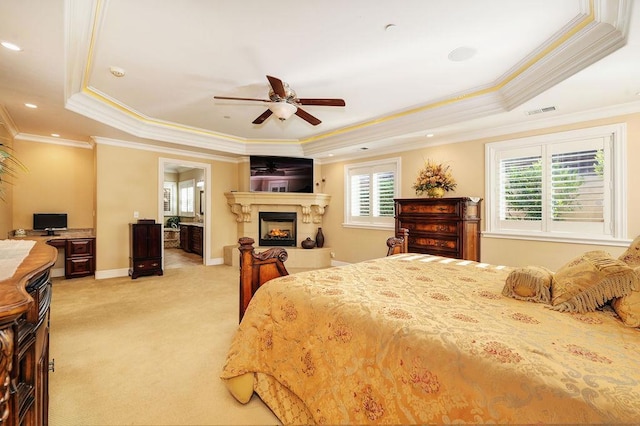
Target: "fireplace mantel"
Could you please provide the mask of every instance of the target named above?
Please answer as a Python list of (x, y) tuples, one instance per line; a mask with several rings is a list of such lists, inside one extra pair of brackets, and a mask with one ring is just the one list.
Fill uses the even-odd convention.
[(331, 196), (327, 194), (319, 193), (286, 193), (264, 192), (226, 192), (227, 202), (236, 216), (236, 222), (252, 222), (257, 219), (256, 214), (263, 206), (289, 206), (301, 209), (301, 219), (302, 223), (321, 223), (326, 207), (329, 203)]

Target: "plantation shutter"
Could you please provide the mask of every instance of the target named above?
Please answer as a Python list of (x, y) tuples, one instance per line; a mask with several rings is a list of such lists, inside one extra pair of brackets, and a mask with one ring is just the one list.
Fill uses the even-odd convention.
[(345, 221), (350, 224), (377, 227), (388, 227), (394, 224), (394, 199), (397, 195), (397, 189), (398, 167), (396, 161), (390, 162), (373, 162), (346, 168), (347, 177), (346, 186), (348, 211), (345, 215)]
[(491, 237), (587, 243), (592, 244), (603, 242), (622, 241), (627, 237), (627, 218), (626, 175), (628, 162), (626, 156), (626, 125), (620, 123), (490, 143), (485, 145), (487, 216), (485, 236)]
[(376, 195), (373, 205), (374, 211), (374, 215), (380, 217), (394, 217), (394, 201), (393, 199), (395, 195), (395, 173), (390, 171), (380, 172), (374, 173), (374, 192)]
[(591, 234), (607, 234), (608, 230), (611, 198), (609, 191), (611, 167), (606, 165), (609, 160), (608, 137), (602, 137), (508, 150), (497, 154), (498, 168), (497, 173), (499, 209), (498, 216), (500, 230), (522, 230), (548, 232)]
[(368, 217), (371, 213), (370, 205), (371, 195), (371, 180), (369, 174), (357, 174), (351, 176), (351, 216)]
[(606, 143), (608, 138), (594, 138), (592, 139), (562, 143), (549, 147), (549, 189), (547, 196), (548, 213), (550, 220), (549, 226), (550, 230), (567, 232), (600, 233), (604, 232), (607, 221), (605, 217), (606, 206), (609, 202), (609, 196), (606, 190), (609, 184), (610, 179), (607, 175), (610, 171), (605, 167)]
[(543, 218), (543, 164), (542, 149), (538, 147), (530, 147), (499, 152), (497, 160), (498, 166), (496, 171), (498, 184), (497, 193), (499, 204), (498, 219), (502, 230), (541, 230)]
[(195, 210), (194, 195), (194, 181), (192, 178), (191, 180), (183, 181), (179, 182), (179, 216), (194, 216)]
[(538, 155), (533, 157), (525, 157), (505, 159), (500, 162), (500, 168), (502, 187), (500, 217), (504, 220), (542, 220), (542, 178), (541, 159)]

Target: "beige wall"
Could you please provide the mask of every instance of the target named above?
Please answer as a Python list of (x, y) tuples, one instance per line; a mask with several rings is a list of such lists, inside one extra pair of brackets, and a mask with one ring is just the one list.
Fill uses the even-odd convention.
[(94, 228), (94, 154), (93, 149), (20, 140), (14, 140), (14, 147), (17, 154), (28, 170), (17, 178), (13, 187), (12, 228), (31, 229), (33, 224), (33, 213), (68, 213), (68, 228)]
[[(102, 144), (98, 144), (96, 148), (97, 154), (97, 225), (96, 229), (97, 243), (97, 271), (105, 271), (129, 268), (129, 235), (128, 224), (137, 221), (133, 216), (137, 210), (140, 218), (150, 218), (163, 221), (165, 218), (158, 218), (159, 194), (159, 158), (170, 158), (166, 154)], [(211, 247), (208, 258), (223, 259), (223, 246), (233, 244), (237, 241), (235, 226), (228, 226), (236, 221), (226, 202), (224, 192), (237, 188), (238, 167), (236, 163), (183, 156), (170, 156), (172, 162), (188, 161), (211, 165), (211, 181), (204, 184), (211, 187), (212, 220), (210, 229)]]
[[(92, 149), (16, 140), (13, 147), (30, 170), (17, 179), (7, 204), (0, 202), (0, 232), (32, 227), (32, 213), (36, 211), (66, 211), (69, 215), (69, 226), (73, 228), (95, 228), (97, 235), (97, 271), (121, 270), (129, 268), (128, 224), (134, 221), (133, 212), (138, 210), (140, 218), (158, 219), (159, 158), (169, 158), (166, 154), (99, 143)], [(634, 213), (640, 206), (640, 195), (633, 187), (640, 180), (640, 169), (636, 165), (640, 157), (640, 114), (626, 116), (506, 136), (431, 147), (389, 155), (349, 161), (355, 163), (380, 158), (401, 157), (401, 197), (414, 197), (415, 193), (411, 187), (417, 172), (427, 158), (451, 165), (459, 187), (448, 196), (484, 196), (484, 145), (489, 142), (599, 125), (623, 122), (627, 123), (628, 185), (628, 239), (640, 234), (640, 219)], [(322, 223), (326, 246), (331, 248), (337, 261), (352, 262), (383, 256), (386, 252), (384, 242), (394, 231), (347, 228), (343, 226), (344, 196), (344, 162), (316, 164), (315, 179), (319, 184), (314, 190), (332, 195)], [(211, 181), (205, 184), (211, 188), (211, 216), (209, 259), (223, 259), (223, 246), (236, 244), (238, 239), (235, 216), (231, 213), (224, 193), (233, 190), (248, 190), (249, 164), (205, 159), (187, 156), (175, 156), (176, 162), (189, 161), (211, 165)], [(554, 269), (576, 254), (589, 250), (604, 249), (617, 256), (624, 248), (487, 238), (482, 237), (482, 260), (491, 263), (512, 265), (539, 264)]]
[[(633, 186), (640, 181), (640, 170), (637, 166), (640, 156), (640, 114), (626, 116), (535, 131), (487, 139), (436, 146), (379, 157), (373, 157), (346, 162), (324, 164), (322, 172), (325, 179), (326, 192), (333, 196), (323, 224), (327, 247), (332, 247), (337, 261), (354, 262), (384, 255), (384, 243), (394, 230), (375, 230), (348, 228), (343, 226), (344, 188), (344, 165), (353, 163), (388, 157), (401, 157), (401, 197), (415, 197), (412, 185), (417, 173), (427, 158), (450, 165), (458, 184), (455, 192), (449, 192), (446, 196), (479, 196), (484, 198), (484, 151), (485, 143), (541, 134), (622, 122), (627, 123), (628, 211), (628, 239), (640, 234), (640, 218), (634, 213), (640, 209), (640, 196)], [(481, 257), (484, 262), (516, 266), (530, 264), (543, 265), (555, 270), (574, 256), (588, 250), (603, 249), (617, 256), (625, 249), (620, 247), (541, 242), (483, 237), (481, 243)]]

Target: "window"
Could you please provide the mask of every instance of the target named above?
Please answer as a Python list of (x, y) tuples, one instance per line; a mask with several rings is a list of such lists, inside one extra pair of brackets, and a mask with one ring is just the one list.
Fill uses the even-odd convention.
[(164, 182), (163, 187), (163, 201), (164, 215), (168, 216), (172, 216), (176, 215), (177, 207), (177, 186), (176, 182)]
[(345, 166), (345, 225), (388, 228), (394, 226), (394, 199), (398, 193), (400, 158), (395, 158), (381, 161), (362, 163)]
[(487, 196), (487, 235), (584, 242), (626, 239), (625, 166), (625, 125), (611, 125), (530, 138), (486, 144)]
[(179, 206), (179, 216), (191, 217), (195, 216), (195, 204), (194, 200), (195, 196), (195, 180), (193, 179), (184, 181), (180, 181), (178, 186), (179, 188), (179, 198), (178, 202)]

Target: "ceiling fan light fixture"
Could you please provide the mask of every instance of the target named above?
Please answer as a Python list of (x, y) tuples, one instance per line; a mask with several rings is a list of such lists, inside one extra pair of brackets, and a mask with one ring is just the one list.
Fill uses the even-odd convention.
[(277, 102), (271, 102), (268, 107), (279, 120), (283, 121), (289, 118), (297, 111), (297, 107), (289, 102), (283, 101)]

